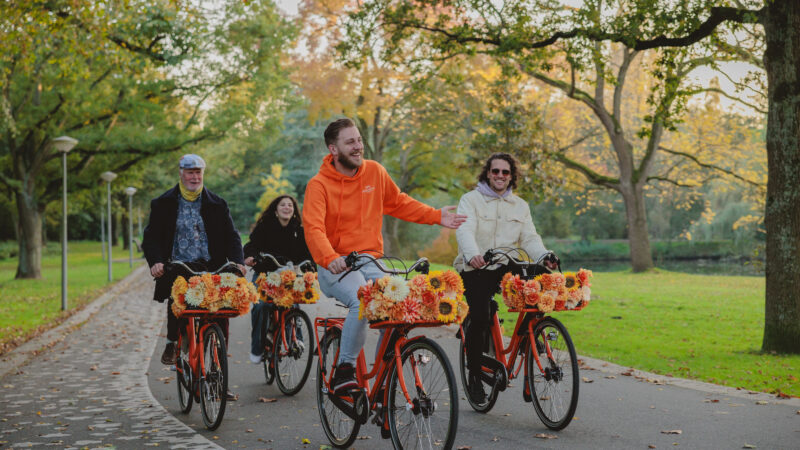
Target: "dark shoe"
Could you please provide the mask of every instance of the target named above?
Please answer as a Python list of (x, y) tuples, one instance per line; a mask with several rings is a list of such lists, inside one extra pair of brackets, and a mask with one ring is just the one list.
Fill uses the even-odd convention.
[(168, 342), (162, 354), (161, 359), (161, 363), (165, 365), (175, 365), (177, 360), (178, 354), (178, 350), (175, 342)]
[(473, 402), (480, 404), (484, 403), (486, 400), (486, 396), (485, 392), (483, 388), (482, 382), (479, 377), (475, 376), (476, 377), (471, 377), (468, 388), (468, 393)]
[(351, 363), (342, 363), (336, 367), (331, 386), (334, 392), (337, 396), (348, 389), (359, 387), (355, 377), (355, 370)]
[(237, 401), (238, 399), (238, 395), (234, 394), (232, 391), (228, 390), (226, 393), (226, 400), (229, 401)]

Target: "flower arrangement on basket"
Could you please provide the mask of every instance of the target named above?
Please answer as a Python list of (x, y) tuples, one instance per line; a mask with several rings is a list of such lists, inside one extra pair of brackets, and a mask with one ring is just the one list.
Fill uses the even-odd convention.
[(307, 272), (299, 274), (291, 270), (284, 270), (267, 273), (261, 273), (257, 278), (255, 283), (259, 290), (261, 301), (272, 301), (276, 305), (280, 307), (289, 307), (295, 304), (311, 304), (316, 303), (319, 297), (319, 285), (316, 272)]
[(360, 302), (359, 318), (365, 318), (371, 322), (387, 320), (410, 323), (439, 321), (444, 324), (461, 323), (468, 313), (468, 305), (463, 299), (464, 287), (460, 276), (452, 270), (445, 271), (432, 271), (429, 275), (419, 274), (408, 280), (400, 276), (385, 276), (360, 287), (358, 291)]
[(172, 311), (178, 317), (187, 309), (203, 309), (213, 313), (221, 309), (238, 311), (239, 315), (245, 314), (249, 311), (250, 305), (258, 300), (258, 295), (253, 285), (244, 278), (229, 273), (215, 274), (206, 273), (200, 276), (193, 276), (186, 280), (183, 276), (178, 276), (173, 284), (171, 292), (173, 300)]
[(581, 269), (577, 273), (573, 272), (541, 274), (530, 280), (521, 279), (518, 275), (506, 273), (501, 282), (501, 291), (504, 302), (510, 310), (520, 310), (528, 308), (536, 308), (543, 312), (581, 309), (590, 302), (590, 279), (593, 273), (589, 270)]

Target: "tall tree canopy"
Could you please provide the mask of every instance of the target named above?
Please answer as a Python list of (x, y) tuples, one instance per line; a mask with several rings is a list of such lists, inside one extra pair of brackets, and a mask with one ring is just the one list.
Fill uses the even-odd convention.
[(294, 32), (269, 1), (227, 1), (206, 10), (202, 3), (131, 0), (123, 2), (96, 2), (81, 0), (15, 1), (0, 3), (0, 29), (3, 45), (0, 56), (0, 191), (17, 205), (19, 252), (18, 278), (40, 278), (42, 213), (47, 203), (59, 195), (58, 154), (50, 144), (53, 138), (65, 134), (80, 140), (78, 146), (69, 154), (70, 191), (94, 187), (99, 173), (108, 170), (121, 172), (154, 155), (187, 148), (201, 141), (220, 138), (232, 131), (256, 133), (280, 111), (289, 85), (280, 64), (287, 38)]
[[(513, 0), (498, 2), (487, 0), (462, 0), (371, 1), (352, 17), (350, 30), (357, 35), (373, 33), (378, 25), (388, 55), (413, 43), (420, 66), (461, 53), (487, 53), (500, 57), (518, 57), (525, 68), (550, 69), (552, 55), (565, 49), (573, 50), (569, 66), (577, 70), (595, 61), (597, 45), (616, 42), (633, 52), (658, 49), (663, 56), (660, 66), (664, 84), (656, 95), (667, 96), (676, 88), (668, 75), (679, 69), (674, 58), (693, 53), (709, 56), (731, 51), (744, 58), (753, 58), (752, 54), (738, 45), (741, 36), (752, 36), (765, 46), (763, 64), (767, 77), (768, 126), (767, 131), (768, 180), (765, 213), (767, 237), (766, 310), (763, 349), (800, 353), (800, 219), (800, 112), (800, 3), (795, 1), (728, 1), (698, 0), (686, 2), (654, 2), (649, 0), (587, 1), (577, 8), (564, 6), (561, 2), (550, 0)], [(671, 126), (668, 114), (673, 105), (662, 105), (649, 117), (653, 125), (661, 120), (663, 128)], [(638, 182), (644, 174), (641, 166), (631, 169), (634, 177), (619, 183)], [(612, 131), (618, 127), (611, 115), (608, 129)], [(605, 77), (597, 77), (595, 85), (603, 84)]]

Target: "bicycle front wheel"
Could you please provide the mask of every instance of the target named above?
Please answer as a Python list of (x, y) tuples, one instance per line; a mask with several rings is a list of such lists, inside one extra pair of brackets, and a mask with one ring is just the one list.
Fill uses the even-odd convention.
[(191, 367), (189, 363), (187, 336), (181, 335), (177, 343), (179, 350), (179, 356), (176, 363), (176, 375), (178, 398), (181, 412), (185, 414), (190, 412), (193, 404), (194, 394), (192, 391), (192, 378)]
[(283, 337), (280, 328), (276, 334), (275, 351), (273, 352), (274, 368), (276, 372), (276, 381), (281, 392), (287, 395), (293, 395), (300, 391), (308, 378), (313, 356), (313, 347), (311, 339), (311, 323), (305, 312), (299, 309), (292, 309), (286, 313), (284, 320)]
[(325, 383), (325, 378), (329, 377), (335, 366), (339, 351), (341, 340), (341, 332), (337, 329), (330, 329), (325, 332), (321, 345), (320, 352), (321, 358), (318, 362), (317, 379), (317, 407), (325, 434), (333, 445), (339, 448), (346, 448), (352, 445), (360, 428), (360, 423), (349, 416), (335, 405), (330, 398), (328, 392), (328, 387)]
[(205, 369), (200, 381), (202, 414), (203, 420), (207, 429), (214, 430), (220, 425), (225, 412), (228, 381), (228, 372), (226, 347), (223, 333), (218, 324), (214, 323), (207, 327), (204, 333), (204, 349), (203, 356)]
[[(452, 367), (440, 346), (428, 338), (423, 338), (404, 345), (401, 356), (402, 366), (393, 368), (389, 384), (388, 409), (388, 419), (392, 442), (396, 449), (413, 449), (452, 448), (456, 434), (458, 418), (458, 408), (457, 387)], [(410, 399), (410, 403), (404, 393), (404, 387)], [(403, 377), (403, 383), (400, 379), (401, 372)]]
[[(579, 391), (579, 372), (576, 351), (567, 330), (559, 320), (547, 316), (534, 327), (534, 342), (528, 348), (527, 360), (530, 390), (535, 411), (543, 423), (550, 429), (560, 430), (566, 427), (572, 420), (577, 406)], [(541, 367), (535, 361), (532, 351), (537, 351)]]

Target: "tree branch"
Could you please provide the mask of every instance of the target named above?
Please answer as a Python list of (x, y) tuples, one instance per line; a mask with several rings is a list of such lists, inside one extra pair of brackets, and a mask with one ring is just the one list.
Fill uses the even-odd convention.
[(751, 185), (761, 190), (767, 188), (764, 184), (751, 180), (745, 178), (737, 174), (730, 170), (711, 164), (702, 162), (695, 156), (688, 153), (673, 150), (660, 146), (659, 149), (670, 154), (683, 157), (692, 161), (699, 166), (705, 168), (721, 172), (729, 176)]

